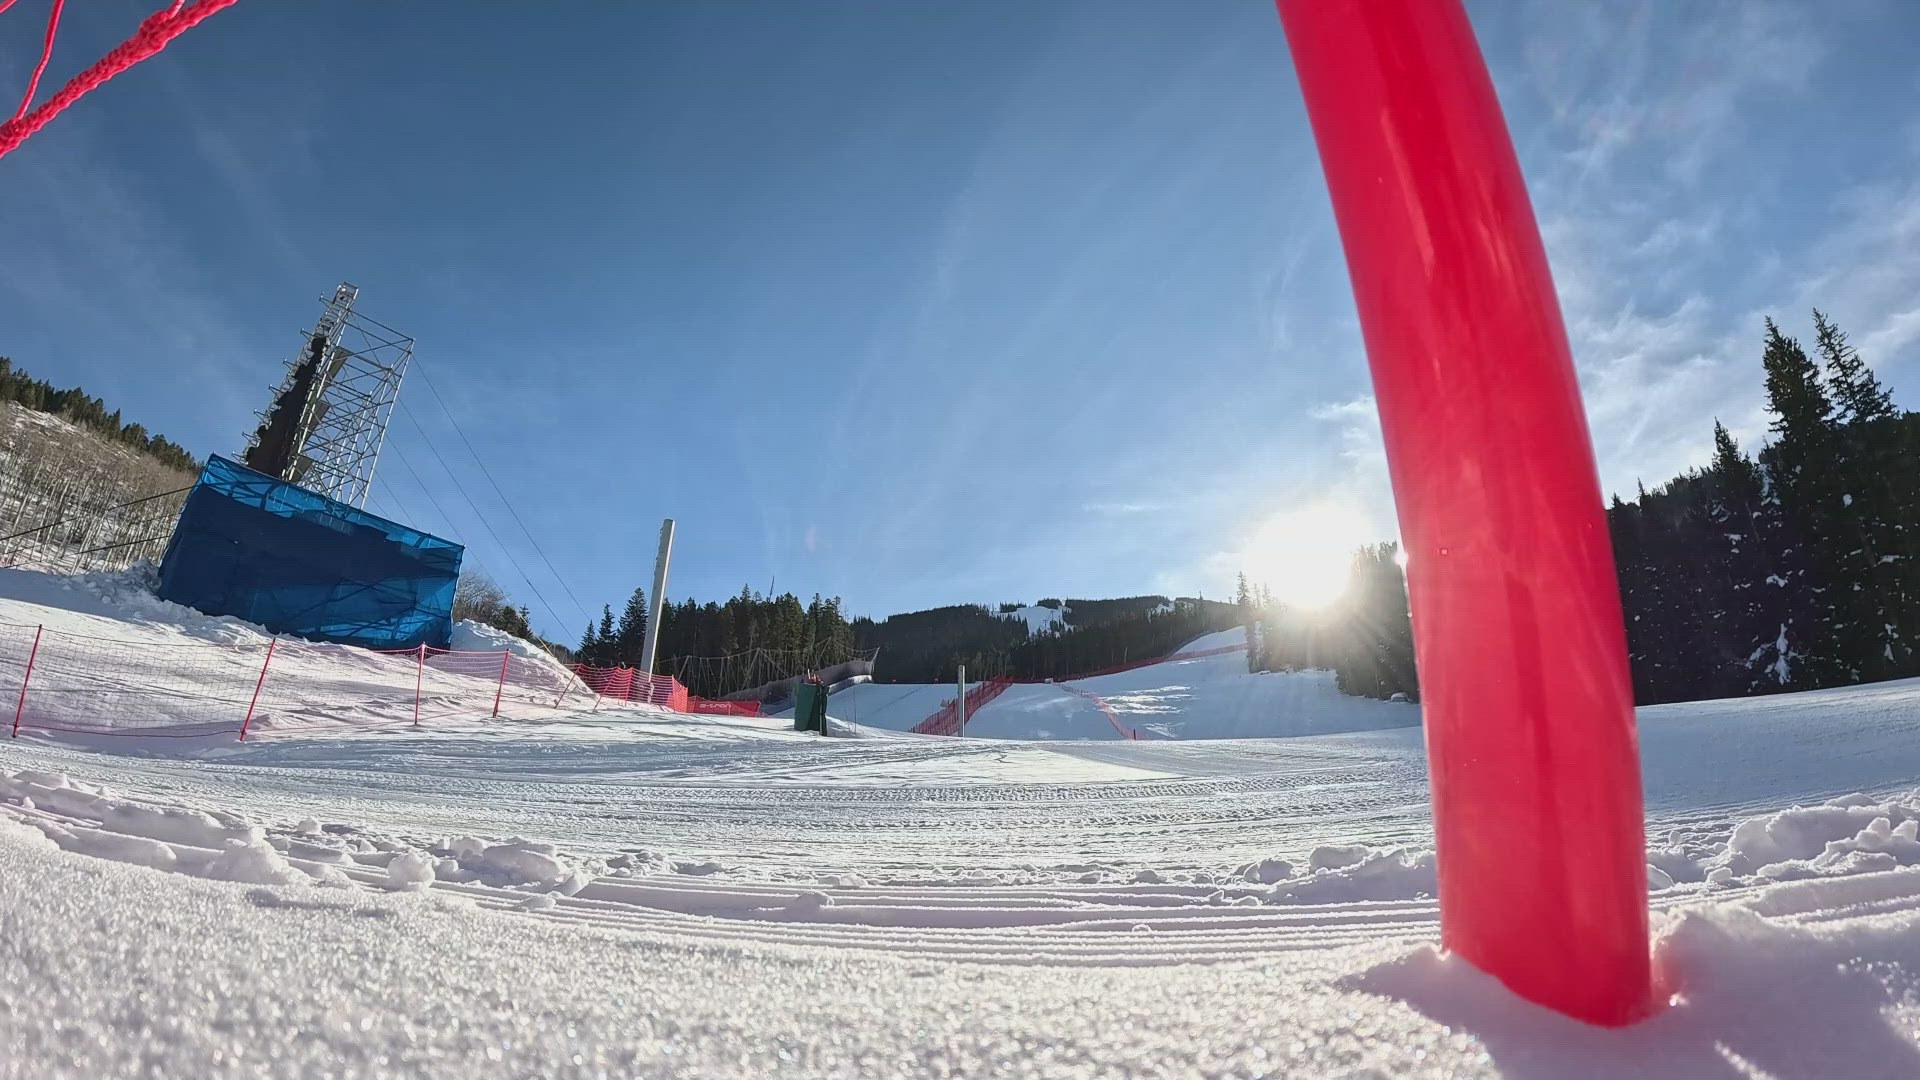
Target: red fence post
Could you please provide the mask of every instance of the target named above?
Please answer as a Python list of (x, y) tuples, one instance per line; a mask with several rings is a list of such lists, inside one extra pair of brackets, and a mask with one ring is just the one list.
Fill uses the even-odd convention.
[(416, 681), (416, 696), (414, 706), (413, 726), (417, 728), (419, 724), (419, 715), (424, 662), (427, 647), (424, 642), (418, 647), (417, 654)]
[(277, 643), (277, 637), (269, 640), (269, 645), (243, 725), (239, 734), (239, 741), (244, 741), (251, 723)]
[(503, 656), (496, 696), (492, 713), (492, 717), (497, 718), (504, 689), (504, 684), (512, 652), (503, 650)]
[(36, 634), (25, 671), (16, 709), (16, 715), (13, 722), (11, 737), (16, 738), (20, 727), (27, 691), (44, 627), (36, 626)]
[(1625, 638), (1610, 543), (1584, 411), (1547, 259), (1494, 88), (1460, 0), (1277, 0), (1330, 191), (1365, 339), (1405, 549), (1435, 817), (1443, 945), (1537, 1003), (1598, 1025), (1629, 1024), (1652, 1011), (1643, 810)]

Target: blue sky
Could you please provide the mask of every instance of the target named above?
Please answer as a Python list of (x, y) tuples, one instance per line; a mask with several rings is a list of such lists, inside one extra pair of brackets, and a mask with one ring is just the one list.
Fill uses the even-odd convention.
[[(423, 385), (408, 386), (373, 507), (459, 541), (558, 637), (647, 578), (659, 517), (680, 520), (672, 595), (716, 598), (748, 584), (831, 594), (872, 615), (945, 603), (1164, 592), (1225, 594), (1264, 523), (1307, 506), (1338, 505), (1360, 532), (1391, 536), (1391, 507), (1338, 240), (1276, 16), (1259, 0), (1071, 3), (292, 3), (246, 0), (81, 104), (0, 165), (0, 352), (55, 383), (79, 383), (197, 453), (235, 452), (323, 295), (344, 278), (361, 286), (365, 311), (418, 337), (420, 362), (564, 578), (559, 584), (508, 517)], [(1706, 460), (1715, 415), (1750, 444), (1763, 432), (1757, 343), (1765, 313), (1804, 334), (1811, 304), (1832, 313), (1909, 408), (1920, 392), (1920, 6), (1893, 0), (1806, 4), (1470, 2), (1527, 173), (1580, 364), (1605, 486), (1625, 492)], [(127, 36), (153, 2), (71, 4), (50, 86)], [(0, 87), (23, 87), (47, 0), (22, 0), (0, 19)], [(415, 420), (493, 523), (504, 552), (455, 490)]]

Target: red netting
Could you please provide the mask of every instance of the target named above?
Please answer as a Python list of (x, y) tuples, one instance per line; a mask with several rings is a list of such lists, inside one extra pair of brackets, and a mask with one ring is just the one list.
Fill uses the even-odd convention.
[(577, 664), (571, 669), (584, 685), (600, 696), (601, 700), (650, 704), (682, 712), (689, 711), (690, 698), (687, 688), (670, 676), (646, 674), (629, 667), (601, 668)]
[[(142, 642), (15, 624), (0, 624), (0, 701), (14, 708), (6, 722), (18, 731), (53, 730), (90, 734), (189, 737), (291, 728), (428, 726), (436, 720), (543, 717), (559, 709), (591, 709), (600, 699), (576, 674), (554, 660), (512, 653), (417, 650), (389, 653), (288, 639), (229, 642)], [(661, 696), (684, 709), (685, 699), (669, 692)]]
[[(135, 64), (156, 54), (183, 32), (238, 0), (198, 0), (189, 7), (182, 0), (176, 0), (165, 10), (156, 12), (143, 21), (132, 37), (75, 77), (42, 105), (0, 125), (0, 157), (10, 152), (81, 97), (102, 85)], [(50, 54), (58, 19), (57, 6), (47, 32), (46, 51)], [(30, 101), (35, 90), (29, 88), (23, 107)], [(37, 70), (32, 81), (37, 86), (39, 74)], [(44, 69), (45, 57), (39, 66)]]

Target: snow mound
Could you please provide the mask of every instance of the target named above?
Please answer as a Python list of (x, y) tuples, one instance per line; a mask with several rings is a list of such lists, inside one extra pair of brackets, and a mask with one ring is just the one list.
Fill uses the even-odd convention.
[(212, 879), (261, 885), (286, 885), (310, 880), (293, 866), (274, 848), (263, 840), (234, 841), (204, 868), (204, 876)]
[(453, 651), (509, 652), (520, 658), (559, 665), (552, 655), (531, 642), (488, 625), (468, 620), (454, 622), (450, 647)]
[(396, 891), (417, 891), (430, 887), (436, 879), (436, 860), (425, 853), (417, 851), (402, 852), (388, 864), (387, 887)]
[(1722, 871), (1721, 881), (1756, 878), (1780, 881), (1874, 871), (1920, 864), (1920, 788), (1884, 802), (1858, 793), (1840, 797), (1818, 806), (1801, 806), (1745, 819), (1735, 827), (1723, 851), (1700, 862), (1710, 877)]
[[(1395, 848), (1386, 850), (1362, 849), (1362, 854), (1341, 865), (1312, 870), (1306, 877), (1278, 883), (1271, 898), (1278, 903), (1319, 904), (1430, 898), (1437, 895), (1437, 873), (1433, 852)], [(1333, 849), (1318, 848), (1309, 861), (1325, 852)], [(1341, 848), (1342, 857), (1353, 852), (1353, 848)]]

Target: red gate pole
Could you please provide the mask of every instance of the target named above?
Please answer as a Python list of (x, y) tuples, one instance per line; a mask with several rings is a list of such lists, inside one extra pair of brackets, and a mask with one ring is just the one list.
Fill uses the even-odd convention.
[(413, 726), (417, 728), (419, 724), (419, 716), (422, 680), (427, 645), (423, 643), (418, 647), (417, 654), (416, 681), (416, 695), (414, 711)]
[(1371, 367), (1408, 567), (1435, 821), (1443, 944), (1528, 999), (1588, 1022), (1618, 1026), (1646, 1016), (1652, 1008), (1642, 801), (1631, 691), (1616, 578), (1589, 435), (1549, 266), (1495, 91), (1460, 0), (1277, 0), (1335, 209)]
[(504, 682), (512, 652), (503, 650), (503, 657), (492, 717), (497, 718), (504, 688)]
[(277, 637), (269, 640), (269, 647), (266, 653), (253, 696), (239, 735), (239, 741), (244, 741), (251, 723), (277, 643)]
[(16, 709), (16, 715), (13, 722), (11, 737), (16, 738), (20, 727), (27, 691), (44, 627), (36, 626), (36, 634), (25, 671)]

